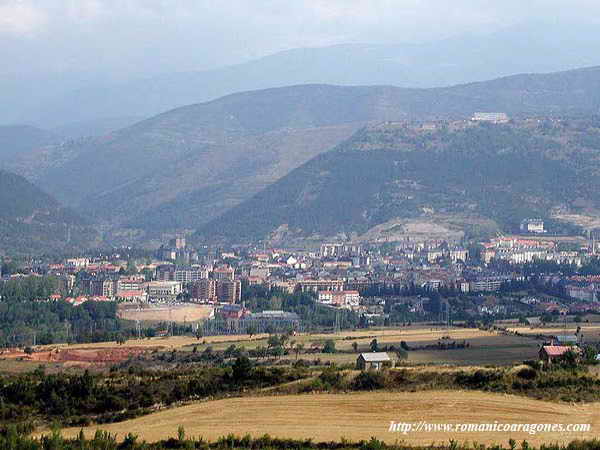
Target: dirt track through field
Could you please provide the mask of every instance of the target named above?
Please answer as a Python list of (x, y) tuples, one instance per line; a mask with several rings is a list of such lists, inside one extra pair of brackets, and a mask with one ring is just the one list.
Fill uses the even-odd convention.
[[(401, 441), (412, 444), (429, 444), (433, 442), (447, 442), (451, 439), (483, 443), (507, 443), (510, 437), (520, 442), (524, 439), (537, 445), (543, 442), (566, 442), (576, 439), (597, 437), (600, 429), (600, 414), (598, 404), (576, 405), (538, 401), (509, 395), (459, 391), (400, 393), (383, 392), (340, 394), (310, 394), (291, 396), (235, 398), (194, 404), (160, 412), (121, 423), (103, 425), (98, 428), (117, 434), (120, 439), (130, 431), (146, 441), (154, 441), (176, 436), (178, 427), (183, 425), (187, 435), (213, 440), (231, 433), (241, 436), (248, 433), (257, 436), (267, 433), (272, 436), (301, 439), (311, 438), (315, 441), (339, 440), (343, 437), (353, 440), (369, 439), (373, 436), (391, 443)], [(586, 433), (542, 433), (533, 435), (526, 432), (472, 432), (458, 433), (436, 432), (417, 432), (405, 434), (388, 432), (390, 421), (401, 422), (456, 423), (556, 423), (560, 424), (591, 423), (591, 431)], [(80, 428), (71, 428), (64, 431), (67, 436), (75, 436)], [(88, 437), (95, 433), (96, 427), (83, 429)]]

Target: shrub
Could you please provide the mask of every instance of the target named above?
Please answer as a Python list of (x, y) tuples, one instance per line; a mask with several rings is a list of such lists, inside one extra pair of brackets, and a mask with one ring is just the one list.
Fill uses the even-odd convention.
[(322, 350), (323, 353), (335, 353), (336, 351), (335, 342), (332, 340), (330, 339), (326, 341)]
[(326, 386), (324, 387), (336, 388), (341, 386), (343, 380), (343, 376), (341, 372), (340, 372), (334, 368), (326, 368), (319, 376), (320, 381)]
[(358, 390), (372, 390), (381, 389), (385, 387), (385, 377), (382, 373), (378, 372), (368, 371), (364, 371), (355, 377), (352, 383), (353, 389)]
[(527, 380), (531, 380), (535, 379), (537, 375), (537, 371), (534, 369), (530, 367), (524, 367), (519, 370), (516, 374), (516, 376), (522, 379)]

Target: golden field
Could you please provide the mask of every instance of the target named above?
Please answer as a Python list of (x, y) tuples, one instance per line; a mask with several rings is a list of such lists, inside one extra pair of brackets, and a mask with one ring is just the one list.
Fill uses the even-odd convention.
[[(242, 397), (198, 403), (162, 411), (124, 422), (84, 428), (85, 435), (91, 436), (97, 428), (117, 434), (120, 439), (130, 432), (147, 441), (154, 441), (176, 436), (178, 427), (183, 425), (187, 435), (212, 440), (228, 434), (258, 436), (266, 434), (276, 437), (302, 439), (310, 438), (314, 441), (329, 441), (344, 438), (352, 440), (369, 439), (373, 436), (389, 443), (401, 441), (411, 444), (429, 444), (433, 442), (446, 442), (450, 439), (483, 443), (506, 443), (511, 437), (519, 442), (525, 440), (537, 445), (546, 442), (566, 442), (576, 439), (597, 437), (600, 424), (599, 404), (574, 405), (563, 403), (552, 403), (507, 395), (466, 391), (428, 391), (413, 393), (382, 392), (338, 394), (308, 394), (287, 396)], [(389, 432), (390, 421), (401, 422), (454, 423), (530, 423), (591, 424), (591, 431), (586, 433), (541, 433), (533, 435), (523, 432), (474, 432), (456, 433), (434, 432), (416, 432), (405, 434)], [(75, 436), (81, 428), (64, 429), (65, 436)]]

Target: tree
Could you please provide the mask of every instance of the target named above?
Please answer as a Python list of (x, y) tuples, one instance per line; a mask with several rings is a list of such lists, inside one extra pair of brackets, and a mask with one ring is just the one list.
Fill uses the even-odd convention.
[(399, 360), (404, 360), (408, 358), (408, 353), (406, 350), (401, 348), (396, 351), (397, 356)]
[(337, 352), (336, 351), (335, 342), (332, 340), (330, 339), (325, 342), (325, 343), (322, 350), (323, 353), (329, 353), (329, 354)]
[(370, 344), (370, 348), (371, 352), (378, 352), (379, 350), (378, 343), (377, 339), (373, 339)]
[(276, 357), (279, 358), (285, 354), (285, 348), (280, 345), (273, 347), (269, 350), (269, 352), (271, 355)]
[(357, 342), (353, 342), (352, 345), (352, 347), (355, 353), (359, 352), (358, 351), (358, 346)]
[(253, 368), (252, 363), (248, 357), (244, 356), (239, 356), (235, 361), (232, 368), (232, 374), (233, 378), (236, 382), (240, 382), (248, 378), (251, 373)]
[(276, 335), (270, 335), (267, 342), (267, 347), (270, 349), (281, 345), (281, 341), (279, 337)]
[(247, 330), (246, 331), (250, 338), (257, 333), (257, 329), (255, 325), (254, 324), (250, 324), (247, 328)]
[(255, 351), (255, 355), (256, 354), (258, 358), (265, 358), (268, 354), (268, 350), (266, 347), (262, 346), (258, 346)]
[(240, 356), (240, 352), (238, 348), (234, 345), (236, 344), (231, 344), (226, 350), (225, 348), (224, 355), (222, 355), (226, 358), (230, 358), (238, 356)]
[(279, 337), (279, 342), (281, 346), (285, 349), (286, 343), (287, 343), (289, 339), (289, 335), (283, 334), (282, 333)]
[(297, 344), (296, 344), (294, 348), (296, 357), (296, 360), (298, 360), (298, 356), (304, 349), (304, 345), (299, 343)]

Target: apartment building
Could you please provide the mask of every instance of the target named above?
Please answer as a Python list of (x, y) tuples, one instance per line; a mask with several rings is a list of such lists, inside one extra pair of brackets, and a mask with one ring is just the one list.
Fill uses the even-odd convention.
[(314, 292), (316, 293), (320, 291), (344, 291), (344, 280), (328, 280), (320, 279), (318, 280), (302, 280), (297, 283), (297, 289), (303, 292)]
[(177, 296), (182, 292), (182, 286), (180, 282), (174, 281), (155, 281), (148, 283), (148, 296), (150, 300), (161, 301), (172, 301), (176, 300)]
[(160, 281), (175, 281), (185, 283), (193, 282), (202, 279), (208, 278), (209, 274), (208, 269), (197, 266), (179, 266), (167, 264), (167, 265), (158, 266), (156, 270), (156, 278)]

